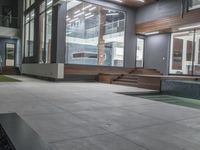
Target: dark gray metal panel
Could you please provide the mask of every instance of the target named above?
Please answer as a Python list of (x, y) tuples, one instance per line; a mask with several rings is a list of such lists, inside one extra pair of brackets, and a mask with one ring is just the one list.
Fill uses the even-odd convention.
[(136, 23), (138, 24), (149, 21), (158, 19), (164, 17), (177, 15), (181, 14), (181, 1), (183, 0), (160, 0), (159, 2), (139, 8), (136, 12), (137, 12), (136, 19)]
[(156, 69), (160, 71), (160, 72), (164, 74), (168, 74), (168, 69), (169, 57), (170, 45), (170, 41), (171, 37), (170, 34), (159, 34), (161, 35), (156, 35), (148, 36), (145, 41), (145, 45), (144, 60), (144, 68)]
[(200, 99), (200, 82), (198, 81), (186, 81), (182, 80), (184, 81), (172, 80), (162, 80), (161, 85), (161, 92), (164, 94), (172, 95), (177, 96), (188, 98)]
[(127, 68), (135, 68), (136, 64), (135, 63), (136, 57), (137, 39), (135, 31), (135, 11), (130, 9), (127, 9), (127, 18), (126, 23), (125, 40), (125, 47), (124, 56), (125, 54), (124, 59), (124, 66)]
[(66, 10), (67, 6), (66, 3), (62, 3), (61, 5), (57, 5), (53, 7), (53, 11), (52, 30), (52, 45), (51, 62), (54, 63), (63, 63), (65, 62), (65, 58), (66, 40)]
[(32, 129), (16, 114), (14, 113), (10, 113), (12, 114), (1, 114), (0, 117), (0, 123), (4, 129), (6, 133), (10, 139), (16, 150), (51, 150), (51, 149), (47, 143), (43, 141), (39, 135)]

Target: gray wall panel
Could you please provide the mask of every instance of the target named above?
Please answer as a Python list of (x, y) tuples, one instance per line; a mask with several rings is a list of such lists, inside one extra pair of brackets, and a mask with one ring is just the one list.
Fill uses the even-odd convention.
[(168, 67), (169, 57), (170, 43), (171, 35), (169, 34), (161, 34), (159, 35), (155, 35), (149, 36), (146, 38), (145, 45), (146, 48), (144, 54), (144, 68), (148, 68), (160, 70), (159, 71), (164, 74), (168, 74)]

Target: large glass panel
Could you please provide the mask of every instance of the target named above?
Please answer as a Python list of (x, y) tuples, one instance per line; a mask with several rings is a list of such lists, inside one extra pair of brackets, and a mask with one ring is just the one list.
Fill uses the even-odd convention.
[(136, 60), (136, 67), (142, 68), (144, 65), (144, 39), (138, 38), (137, 39), (137, 45)]
[(6, 66), (14, 66), (14, 61), (15, 57), (14, 59), (15, 55), (15, 44), (9, 43), (7, 43), (6, 46)]
[(29, 48), (29, 55), (31, 58), (34, 54), (34, 48), (33, 50), (34, 46), (34, 21), (33, 19), (30, 23), (30, 35)]
[(25, 57), (28, 57), (29, 55), (29, 24), (26, 24), (25, 27)]
[(27, 10), (30, 6), (30, 0), (26, 0), (26, 8)]
[(124, 52), (124, 44), (125, 22), (125, 13), (120, 11), (111, 9), (101, 6), (89, 3), (76, 0), (68, 0), (67, 9), (66, 22), (67, 20), (66, 41), (66, 63), (73, 64), (101, 65), (108, 66), (123, 66)]
[(200, 8), (200, 0), (190, 0), (191, 2), (189, 9), (195, 9)]
[(200, 75), (200, 30), (197, 30), (195, 36), (195, 50), (194, 65), (194, 75)]
[(39, 50), (39, 63), (45, 63), (45, 52), (44, 48), (45, 44), (44, 45), (45, 39), (45, 13), (44, 13), (40, 15), (39, 20), (39, 29), (40, 33), (39, 31), (40, 36), (39, 37), (40, 41)]
[(35, 0), (31, 0), (31, 5), (35, 3)]
[(188, 75), (192, 75), (193, 56), (193, 46), (194, 32), (192, 31), (187, 31), (189, 32), (176, 33), (172, 34), (172, 41), (171, 54), (170, 69), (170, 73), (173, 74), (179, 74)]
[(51, 7), (53, 3), (53, 0), (47, 0), (47, 8)]
[(52, 9), (48, 9), (47, 11), (46, 18), (47, 22), (46, 23), (46, 63), (50, 63), (51, 53), (51, 37), (52, 33), (51, 35), (52, 31)]

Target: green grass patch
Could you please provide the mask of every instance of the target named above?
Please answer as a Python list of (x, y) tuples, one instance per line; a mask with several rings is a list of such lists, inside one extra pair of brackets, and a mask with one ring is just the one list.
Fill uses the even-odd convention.
[(192, 99), (188, 98), (180, 97), (169, 95), (164, 95), (160, 93), (121, 93), (119, 94), (123, 94), (131, 96), (138, 97), (150, 100), (157, 101), (161, 102), (166, 103), (177, 105), (188, 107), (199, 109), (200, 109), (200, 100), (198, 99)]
[(20, 81), (12, 78), (4, 75), (0, 75), (0, 82), (20, 82)]

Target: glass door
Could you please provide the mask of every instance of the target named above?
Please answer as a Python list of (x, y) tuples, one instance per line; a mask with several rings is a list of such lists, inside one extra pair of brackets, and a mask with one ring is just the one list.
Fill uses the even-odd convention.
[(6, 43), (6, 66), (14, 66), (14, 62), (15, 50), (15, 44), (10, 43)]
[(200, 75), (200, 30), (196, 30), (195, 37), (195, 49), (194, 62), (193, 71), (194, 75)]
[(144, 46), (145, 40), (141, 38), (137, 38), (137, 44), (136, 59), (136, 67), (139, 68), (143, 68), (144, 66)]
[(192, 65), (193, 67), (193, 50), (194, 32), (192, 31), (189, 31), (185, 32), (181, 32), (172, 34), (172, 39), (171, 43), (172, 43), (171, 47), (170, 66), (170, 74), (175, 74), (188, 75), (192, 75), (193, 70)]

